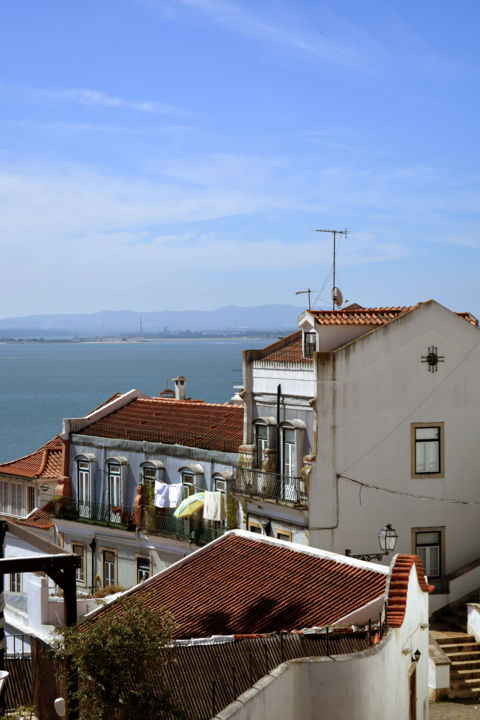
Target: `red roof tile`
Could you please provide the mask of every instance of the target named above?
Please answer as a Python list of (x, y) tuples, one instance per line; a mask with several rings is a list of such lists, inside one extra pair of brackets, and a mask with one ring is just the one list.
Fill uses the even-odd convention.
[(419, 584), (421, 588), (424, 592), (433, 592), (434, 586), (427, 585), (425, 579), (424, 570), (420, 558), (416, 555), (406, 555), (398, 554), (391, 572), (387, 608), (387, 624), (391, 627), (401, 627), (403, 622), (406, 608), (409, 578), (412, 566), (415, 565)]
[(51, 518), (52, 508), (52, 503), (50, 502), (43, 508), (37, 510), (27, 518), (13, 520), (16, 524), (46, 530), (50, 529), (54, 527), (54, 523)]
[(374, 308), (364, 308), (356, 305), (354, 307), (336, 310), (310, 310), (319, 325), (362, 325), (375, 326), (382, 325), (412, 310), (417, 306)]
[[(386, 569), (382, 566), (368, 566), (352, 559), (264, 537), (260, 538), (244, 531), (230, 532), (128, 592), (126, 596), (143, 595), (147, 604), (159, 610), (165, 608), (171, 611), (178, 626), (174, 634), (174, 638), (207, 637), (216, 634), (243, 634), (298, 630), (308, 627), (329, 625), (383, 595), (386, 583)], [(102, 614), (119, 608), (113, 603), (98, 612)]]
[(141, 397), (94, 422), (78, 432), (84, 435), (113, 438), (123, 438), (182, 445), (231, 452), (237, 452), (243, 437), (243, 407), (229, 404), (217, 404), (186, 400), (180, 401), (170, 399)]
[(281, 339), (265, 348), (249, 352), (254, 352), (254, 359), (267, 360), (270, 362), (278, 362), (282, 363), (289, 362), (312, 362), (312, 358), (306, 358), (303, 356), (302, 339), (302, 332), (299, 330), (294, 333)]
[(61, 438), (57, 436), (42, 446), (39, 450), (15, 460), (0, 464), (0, 474), (13, 475), (30, 479), (39, 478), (50, 478), (63, 477), (63, 444)]

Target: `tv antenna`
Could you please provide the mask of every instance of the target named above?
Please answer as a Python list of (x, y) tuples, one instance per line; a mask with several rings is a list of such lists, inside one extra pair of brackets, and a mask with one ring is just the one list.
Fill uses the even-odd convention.
[(308, 294), (308, 309), (311, 310), (311, 299), (310, 301), (311, 292), (315, 292), (309, 288), (306, 290), (298, 291), (297, 290), (295, 294), (297, 295), (304, 294)]
[[(341, 291), (337, 288), (335, 283), (336, 277), (335, 270), (336, 272), (336, 235), (344, 235), (346, 238), (348, 234), (348, 229), (342, 230), (321, 229), (317, 229), (314, 231), (318, 232), (331, 233), (333, 236), (333, 271), (332, 294), (332, 309), (335, 310), (335, 306), (337, 303), (337, 306), (342, 304), (343, 297)], [(336, 302), (338, 298), (339, 302)]]

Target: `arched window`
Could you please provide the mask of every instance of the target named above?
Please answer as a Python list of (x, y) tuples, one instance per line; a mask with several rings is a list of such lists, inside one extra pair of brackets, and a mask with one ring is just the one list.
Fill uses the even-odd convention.
[(79, 454), (74, 458), (76, 474), (75, 481), (75, 488), (79, 517), (90, 517), (93, 508), (94, 498), (94, 484), (95, 456), (90, 453)]
[(121, 523), (121, 511), (125, 503), (124, 494), (124, 484), (125, 472), (128, 465), (126, 458), (122, 457), (113, 457), (107, 459), (106, 464), (105, 476), (106, 484), (105, 488), (106, 498), (106, 503), (110, 512), (110, 521)]

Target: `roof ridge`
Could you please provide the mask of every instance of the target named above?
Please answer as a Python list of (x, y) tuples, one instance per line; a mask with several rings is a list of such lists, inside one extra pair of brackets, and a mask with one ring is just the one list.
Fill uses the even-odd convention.
[(238, 408), (243, 412), (242, 406), (227, 402), (223, 403), (218, 403), (208, 402), (197, 399), (191, 399), (179, 400), (171, 398), (169, 399), (156, 396), (148, 396), (135, 399), (144, 402), (159, 402), (169, 406), (171, 406), (176, 403), (192, 407), (196, 404), (201, 407), (218, 407), (230, 409), (231, 408)]
[(55, 440), (61, 436), (57, 435), (51, 439), (38, 448), (24, 455), (14, 459), (0, 463), (0, 469), (7, 466), (32, 457), (38, 453), (42, 452), (55, 450), (59, 451), (63, 448), (48, 448), (47, 445)]

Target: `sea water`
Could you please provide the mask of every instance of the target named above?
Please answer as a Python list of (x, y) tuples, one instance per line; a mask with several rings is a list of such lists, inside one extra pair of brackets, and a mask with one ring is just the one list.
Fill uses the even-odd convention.
[(22, 343), (0, 344), (0, 462), (16, 458), (33, 451), (62, 430), (62, 418), (82, 417), (114, 394), (135, 388), (150, 395), (157, 395), (167, 386), (173, 388), (172, 378), (178, 375), (187, 376), (187, 396), (211, 402), (226, 402), (234, 395), (233, 385), (242, 384), (242, 351), (247, 348), (261, 348), (275, 340), (271, 338), (236, 339), (171, 339), (148, 342), (88, 343)]

